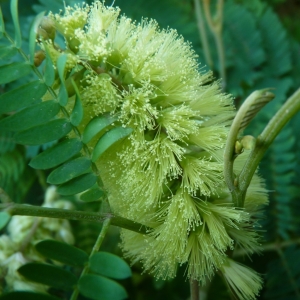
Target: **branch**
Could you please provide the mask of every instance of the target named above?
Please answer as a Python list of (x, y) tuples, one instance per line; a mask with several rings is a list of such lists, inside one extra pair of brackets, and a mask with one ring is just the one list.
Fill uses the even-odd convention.
[(11, 215), (21, 215), (43, 217), (63, 219), (85, 221), (91, 222), (102, 223), (107, 219), (111, 220), (110, 224), (116, 226), (136, 232), (142, 234), (146, 234), (152, 229), (137, 222), (109, 213), (100, 213), (81, 211), (52, 208), (35, 206), (23, 204), (5, 203), (0, 205), (0, 211), (5, 211)]
[(300, 109), (300, 87), (281, 107), (274, 116), (269, 122), (262, 133), (258, 136), (254, 150), (250, 154), (238, 178), (238, 197), (241, 197), (241, 207), (243, 206), (245, 195), (248, 187), (258, 165), (266, 151), (279, 133), (286, 124)]
[(225, 91), (226, 87), (227, 78), (226, 73), (225, 58), (225, 54), (222, 35), (223, 27), (223, 10), (224, 0), (218, 0), (217, 5), (217, 10), (216, 14), (213, 19), (211, 14), (210, 5), (210, 0), (204, 0), (203, 2), (204, 6), (204, 10), (207, 22), (208, 25), (214, 37), (217, 49), (218, 54), (220, 74), (222, 79), (222, 90)]
[(201, 41), (203, 48), (205, 59), (207, 63), (209, 68), (212, 69), (213, 67), (213, 61), (210, 53), (209, 44), (207, 38), (203, 17), (201, 0), (194, 0), (195, 10), (196, 15), (197, 23), (198, 28)]

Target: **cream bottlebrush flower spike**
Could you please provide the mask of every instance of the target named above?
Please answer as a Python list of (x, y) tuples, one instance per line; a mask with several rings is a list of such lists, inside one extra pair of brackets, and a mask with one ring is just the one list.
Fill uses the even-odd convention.
[[(122, 231), (122, 245), (126, 255), (134, 261), (142, 261), (145, 269), (162, 278), (175, 277), (177, 266), (187, 263), (188, 277), (204, 282), (212, 277), (216, 270), (220, 270), (241, 299), (253, 299), (260, 288), (260, 281), (255, 273), (248, 269), (240, 279), (236, 278), (242, 267), (237, 267), (227, 257), (227, 251), (236, 245), (255, 251), (259, 248), (258, 236), (253, 230), (253, 218), (261, 205), (268, 201), (260, 179), (256, 176), (246, 198), (245, 209), (235, 209), (223, 178), (223, 149), (234, 112), (232, 98), (220, 92), (219, 82), (212, 82), (211, 73), (200, 74), (196, 55), (189, 44), (172, 29), (160, 30), (154, 20), (143, 20), (138, 24), (123, 16), (119, 16), (120, 9), (106, 6), (97, 0), (93, 5), (66, 7), (64, 13), (49, 16), (55, 27), (65, 38), (65, 49), (58, 49), (51, 38), (44, 44), (55, 63), (58, 55), (62, 52), (68, 53), (67, 67), (80, 89), (83, 101), (85, 117), (79, 129), (83, 130), (92, 118), (101, 114), (113, 115), (116, 125), (133, 128), (130, 137), (115, 144), (97, 161), (112, 210), (117, 214), (143, 223), (153, 228), (146, 236), (125, 230)], [(96, 139), (89, 143), (91, 150), (95, 145)]]

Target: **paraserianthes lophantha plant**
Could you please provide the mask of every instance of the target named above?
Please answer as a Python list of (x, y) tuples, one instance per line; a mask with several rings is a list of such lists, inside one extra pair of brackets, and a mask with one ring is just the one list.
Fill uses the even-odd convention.
[[(145, 270), (162, 279), (175, 277), (178, 265), (186, 264), (188, 277), (203, 284), (218, 271), (222, 273), (230, 288), (239, 299), (254, 299), (261, 287), (262, 280), (254, 271), (232, 260), (229, 255), (235, 247), (242, 247), (251, 253), (259, 250), (259, 234), (255, 231), (257, 218), (262, 205), (267, 204), (267, 196), (261, 179), (255, 174), (249, 187), (243, 207), (235, 207), (224, 180), (223, 169), (223, 151), (230, 125), (235, 113), (232, 97), (221, 92), (219, 81), (213, 81), (211, 73), (203, 74), (200, 70), (196, 55), (189, 44), (172, 29), (161, 30), (154, 20), (143, 19), (139, 24), (121, 14), (118, 8), (104, 6), (103, 2), (97, 1), (90, 5), (67, 7), (59, 14), (49, 14), (42, 22), (39, 29), (41, 50), (36, 57), (36, 65), (46, 56), (51, 56), (54, 67), (62, 53), (67, 55), (65, 76), (69, 97), (74, 93), (73, 80), (81, 95), (85, 115), (79, 127), (81, 132), (94, 117), (104, 115), (108, 117), (112, 127), (123, 127), (125, 137), (112, 145), (96, 162), (112, 211), (117, 214), (149, 226), (149, 233), (145, 235), (122, 229), (122, 247), (126, 256), (134, 262), (142, 261)], [(236, 173), (240, 170), (247, 153), (238, 157), (235, 165)], [(92, 151), (97, 141), (105, 132), (101, 132), (87, 144)], [(55, 36), (57, 32), (64, 37), (64, 46), (55, 44)], [(58, 77), (52, 88), (59, 90), (61, 81)], [(75, 100), (71, 98), (67, 108), (71, 111)]]

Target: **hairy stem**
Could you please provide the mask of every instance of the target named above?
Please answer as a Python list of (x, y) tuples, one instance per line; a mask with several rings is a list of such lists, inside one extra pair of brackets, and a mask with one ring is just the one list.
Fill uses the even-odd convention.
[(191, 295), (190, 299), (193, 300), (200, 300), (199, 291), (199, 282), (197, 280), (191, 279), (190, 280), (190, 293)]
[(198, 28), (202, 46), (203, 48), (205, 59), (210, 69), (213, 69), (213, 62), (210, 51), (206, 33), (205, 26), (203, 18), (202, 7), (201, 0), (194, 0), (195, 11), (196, 15), (197, 23)]
[[(105, 236), (106, 236), (108, 229), (111, 223), (111, 218), (107, 218), (103, 223), (100, 233), (94, 245), (89, 257), (90, 258), (97, 252), (98, 252), (100, 248)], [(76, 300), (78, 296), (79, 292), (78, 287), (76, 286), (70, 299), (71, 300)], [(84, 268), (80, 276), (79, 280), (86, 274), (89, 272), (89, 264), (87, 264)]]
[(4, 204), (0, 204), (0, 211), (5, 211), (11, 215), (16, 215), (33, 216), (53, 218), (73, 220), (87, 221), (91, 222), (102, 223), (107, 219), (111, 219), (111, 225), (117, 226), (126, 229), (143, 234), (149, 232), (150, 228), (144, 225), (122, 217), (109, 213), (100, 213), (90, 212), (71, 210), (52, 208), (42, 207), (23, 204), (6, 203)]
[(269, 122), (261, 134), (257, 138), (255, 147), (250, 154), (238, 178), (238, 188), (234, 192), (240, 200), (241, 207), (243, 207), (245, 195), (248, 187), (258, 165), (266, 151), (285, 125), (300, 109), (300, 87), (281, 107), (274, 116)]

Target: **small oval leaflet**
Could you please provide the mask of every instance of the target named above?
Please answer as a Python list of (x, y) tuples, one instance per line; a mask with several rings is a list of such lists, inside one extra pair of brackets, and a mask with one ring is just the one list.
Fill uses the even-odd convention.
[(133, 129), (131, 128), (116, 127), (111, 130), (107, 132), (100, 138), (95, 147), (92, 156), (92, 160), (93, 162), (97, 161), (100, 156), (110, 147), (115, 143), (124, 138), (128, 136), (132, 133)]
[(16, 48), (11, 45), (7, 46), (1, 46), (0, 49), (0, 60), (8, 60), (18, 53), (17, 48)]
[(21, 109), (25, 107), (31, 103), (41, 98), (45, 94), (47, 90), (47, 86), (43, 83), (41, 81), (37, 80), (21, 86), (0, 96), (0, 113), (6, 113)]
[(43, 240), (35, 245), (36, 250), (41, 254), (46, 257), (63, 263), (67, 265), (78, 266), (84, 266), (87, 261), (89, 257), (88, 257), (87, 253), (75, 247), (65, 243), (53, 240)]
[(117, 117), (109, 115), (103, 115), (99, 117), (97, 117), (95, 118), (90, 121), (86, 127), (83, 133), (83, 142), (86, 144), (92, 140), (92, 138), (96, 136), (97, 134), (117, 120)]
[(51, 184), (62, 184), (80, 175), (81, 175), (89, 169), (91, 165), (91, 160), (85, 157), (80, 157), (73, 160), (67, 162), (61, 166), (51, 172), (47, 179), (47, 182)]
[(29, 263), (22, 266), (17, 271), (28, 280), (36, 282), (59, 289), (65, 290), (69, 290), (73, 289), (76, 284), (77, 280), (76, 276), (70, 272), (59, 267), (53, 265), (49, 265), (38, 263)]
[(16, 291), (0, 296), (0, 299), (3, 300), (59, 300), (61, 299), (47, 294), (36, 293), (34, 292), (20, 291)]
[(11, 217), (7, 212), (3, 211), (4, 212), (0, 212), (0, 230), (4, 228), (9, 221)]
[(101, 200), (101, 199), (105, 193), (103, 191), (98, 188), (93, 188), (80, 195), (80, 200), (87, 202), (92, 202)]
[(65, 67), (67, 60), (67, 55), (65, 54), (63, 54), (59, 56), (57, 60), (57, 68), (58, 72), (61, 82), (61, 84), (58, 95), (59, 103), (63, 106), (65, 106), (67, 104), (68, 100), (68, 95), (65, 84), (65, 80), (64, 75), (65, 71)]
[(83, 276), (79, 281), (78, 286), (80, 293), (84, 296), (94, 300), (122, 300), (128, 298), (127, 293), (123, 286), (116, 282), (110, 279), (97, 275), (88, 274)]
[(50, 100), (51, 101), (42, 102), (31, 106), (24, 109), (20, 111), (15, 114), (5, 118), (0, 121), (0, 129), (5, 129), (9, 131), (22, 131), (35, 126), (42, 124), (51, 120), (57, 115), (60, 110), (60, 106), (56, 101)]
[(38, 145), (43, 144), (62, 138), (72, 130), (72, 124), (65, 119), (56, 119), (44, 124), (37, 126), (31, 128), (24, 131), (18, 132), (14, 137), (16, 142), (21, 144), (30, 145)]
[(75, 104), (72, 112), (70, 117), (71, 121), (71, 122), (74, 126), (78, 126), (81, 122), (83, 118), (83, 108), (81, 99), (80, 94), (74, 80), (72, 80), (72, 84), (74, 88), (76, 95)]
[(26, 62), (16, 62), (1, 66), (0, 67), (0, 84), (5, 84), (13, 81), (25, 76), (30, 73), (32, 69), (31, 65)]
[(93, 255), (90, 259), (89, 263), (90, 267), (90, 270), (98, 274), (102, 275), (116, 279), (124, 279), (130, 277), (132, 274), (131, 270), (127, 263), (121, 258), (113, 254), (106, 252), (98, 252)]
[(32, 167), (38, 169), (47, 169), (55, 167), (66, 161), (71, 158), (78, 153), (79, 153), (83, 145), (80, 140), (75, 138), (71, 139), (67, 139), (57, 144), (41, 153), (32, 159), (29, 164)]
[(97, 180), (97, 176), (96, 176), (92, 173), (88, 173), (75, 178), (72, 180), (63, 184), (58, 187), (57, 192), (62, 195), (72, 195), (85, 191), (91, 187), (95, 184)]
[(46, 55), (46, 59), (45, 68), (44, 77), (45, 83), (47, 86), (51, 86), (53, 83), (55, 79), (55, 71), (53, 67), (53, 63), (51, 59), (51, 57), (49, 51), (47, 47), (45, 47)]

